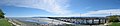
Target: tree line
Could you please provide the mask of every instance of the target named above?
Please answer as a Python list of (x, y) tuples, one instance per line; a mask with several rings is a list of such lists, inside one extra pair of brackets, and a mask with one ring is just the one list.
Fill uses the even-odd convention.
[(1, 8), (0, 11), (0, 18), (5, 18), (5, 16), (3, 15), (5, 15), (3, 11), (2, 10)]

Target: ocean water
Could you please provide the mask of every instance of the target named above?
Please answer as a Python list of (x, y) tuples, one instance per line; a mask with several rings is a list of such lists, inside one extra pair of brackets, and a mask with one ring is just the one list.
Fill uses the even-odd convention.
[[(9, 18), (7, 19), (11, 20), (9, 19), (14, 20), (25, 22), (28, 22), (27, 26), (39, 26), (35, 24), (46, 24), (56, 23), (54, 25), (58, 24), (62, 23), (66, 23), (68, 22), (63, 22), (51, 19), (47, 18)], [(79, 23), (86, 23), (86, 20), (82, 21), (84, 20), (80, 20), (80, 21), (73, 23), (73, 25), (78, 26), (89, 26), (91, 25), (86, 25), (78, 24)], [(88, 23), (92, 23), (92, 20), (87, 20)], [(95, 20), (94, 23), (98, 23), (98, 20)], [(105, 26), (103, 25), (92, 25), (95, 26)], [(34, 24), (32, 24), (32, 25), (28, 23), (36, 23)], [(53, 25), (49, 25), (52, 26), (53, 26)], [(53, 22), (52, 23), (52, 21), (53, 21)], [(76, 23), (77, 23), (77, 24), (76, 24)]]
[[(7, 19), (11, 19), (23, 22), (27, 22), (40, 24), (48, 24), (48, 22), (46, 22), (38, 20), (38, 18), (33, 18), (35, 19), (31, 18), (9, 18)], [(41, 19), (42, 19), (42, 18), (41, 17)]]
[(10, 19), (17, 20), (23, 22), (27, 22), (40, 24), (56, 24), (54, 25), (61, 24), (73, 24), (71, 23), (65, 22), (53, 19), (45, 18), (7, 18)]

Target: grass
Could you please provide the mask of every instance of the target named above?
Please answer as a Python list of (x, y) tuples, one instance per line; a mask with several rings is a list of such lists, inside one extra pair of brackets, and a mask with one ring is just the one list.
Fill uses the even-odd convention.
[(12, 26), (7, 20), (2, 18), (1, 20), (0, 18), (0, 26)]
[(108, 26), (120, 26), (120, 23), (118, 22), (114, 22), (110, 25)]

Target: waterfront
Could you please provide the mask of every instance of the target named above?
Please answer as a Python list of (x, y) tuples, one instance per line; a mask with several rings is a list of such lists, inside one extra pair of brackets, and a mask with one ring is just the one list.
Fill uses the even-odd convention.
[(24, 26), (43, 26), (41, 25), (48, 26), (54, 26), (66, 24), (73, 24), (71, 23), (60, 21), (47, 18), (8, 18), (9, 20), (14, 21), (20, 21), (16, 23), (22, 23), (19, 25)]
[[(74, 23), (66, 22), (58, 20), (46, 18), (34, 18), (28, 17), (30, 18), (7, 18), (10, 20), (15, 21), (19, 21), (20, 25), (23, 26), (65, 26), (65, 24), (67, 24), (75, 26), (91, 26), (91, 25), (87, 25), (77, 24), (75, 24), (79, 22), (82, 23), (86, 23), (86, 22), (82, 20), (78, 20), (80, 21)], [(102, 24), (98, 25), (92, 25), (93, 26), (105, 26)], [(95, 20), (94, 24), (95, 23), (99, 23), (97, 21), (99, 20)], [(91, 23), (91, 20), (89, 20), (89, 23)], [(87, 19), (87, 21), (88, 21), (88, 20)]]

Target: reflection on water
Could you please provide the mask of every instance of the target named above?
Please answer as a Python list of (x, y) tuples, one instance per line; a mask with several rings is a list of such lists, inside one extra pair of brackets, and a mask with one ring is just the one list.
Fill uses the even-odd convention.
[(57, 20), (46, 18), (8, 18), (11, 19), (17, 20), (23, 22), (28, 22), (40, 24), (56, 24), (54, 25), (63, 24), (73, 24), (71, 23), (65, 22)]
[[(35, 25), (40, 25), (41, 23), (42, 25), (46, 25), (47, 24), (47, 25), (50, 25), (53, 26), (53, 23), (54, 25), (71, 24), (75, 25), (77, 23), (78, 24), (84, 23), (87, 24), (88, 22), (89, 24), (92, 23), (92, 20), (78, 20), (78, 21), (75, 21), (75, 22), (72, 20), (75, 23), (63, 22), (63, 21), (55, 20), (55, 19), (49, 19), (49, 18), (8, 18), (9, 19), (20, 21), (26, 23), (26, 24), (29, 24), (29, 23), (35, 23), (35, 25), (32, 26), (35, 26)], [(94, 23), (98, 23), (99, 20), (94, 20)], [(103, 21), (103, 20), (100, 20), (100, 21)], [(87, 22), (86, 22), (87, 21)], [(51, 25), (52, 24), (52, 25)]]
[[(35, 19), (31, 18), (10, 18), (8, 19), (13, 19), (18, 20), (24, 22), (32, 22), (40, 24), (48, 24), (48, 22), (46, 22), (38, 20), (38, 18), (33, 18)], [(42, 17), (41, 19), (43, 19)]]

